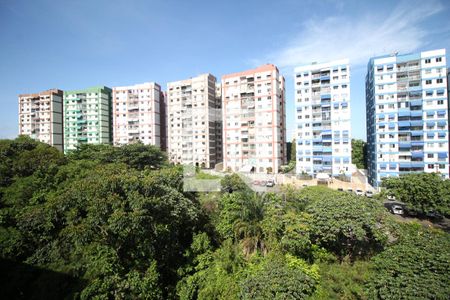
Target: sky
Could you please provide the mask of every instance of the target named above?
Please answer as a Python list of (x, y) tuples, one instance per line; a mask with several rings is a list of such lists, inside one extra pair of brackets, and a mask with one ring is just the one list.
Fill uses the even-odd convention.
[(352, 137), (365, 140), (365, 74), (369, 57), (397, 52), (405, 53), (444, 48), (450, 50), (450, 0), (406, 1), (269, 0), (250, 1), (144, 0), (0, 0), (0, 138), (14, 138), (18, 133), (18, 94), (33, 93), (53, 88), (65, 90), (80, 89), (96, 85), (119, 86), (155, 81), (165, 89), (167, 82), (184, 79), (209, 72), (220, 80), (222, 75), (242, 71), (267, 63), (276, 64), (286, 79), (287, 122), (288, 140), (292, 138), (295, 126), (294, 105), (294, 78), (293, 71), (296, 66), (345, 58), (350, 59), (351, 79)]

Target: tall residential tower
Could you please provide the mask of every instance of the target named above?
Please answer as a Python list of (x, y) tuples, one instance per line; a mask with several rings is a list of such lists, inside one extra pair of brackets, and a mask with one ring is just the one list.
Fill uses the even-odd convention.
[(165, 116), (160, 115), (163, 110), (164, 103), (164, 97), (158, 84), (150, 82), (148, 83), (138, 84), (131, 86), (114, 87), (112, 92), (113, 104), (113, 139), (114, 145), (123, 145), (139, 141), (145, 144), (155, 145), (162, 148), (163, 139), (161, 135), (165, 132), (164, 123)]
[(43, 92), (32, 94), (23, 94), (19, 95), (19, 134), (31, 136), (30, 137), (53, 146), (62, 151), (63, 149), (63, 107), (62, 103), (63, 99), (63, 94), (62, 90), (52, 89)]
[(188, 164), (204, 168), (212, 168), (218, 163), (222, 161), (221, 150), (218, 146), (221, 142), (220, 98), (216, 97), (216, 78), (210, 74), (204, 74), (189, 79), (168, 83), (167, 96), (167, 117), (168, 125), (167, 129), (168, 137), (168, 154), (169, 160), (175, 163)]
[(277, 173), (282, 165), (286, 164), (285, 80), (276, 67), (270, 63), (251, 70), (226, 75), (222, 76), (222, 88), (223, 136), (224, 170), (263, 173)]
[(68, 91), (64, 91), (64, 153), (76, 149), (77, 145), (84, 143), (95, 144), (110, 144), (112, 140), (111, 95), (112, 89), (103, 86), (99, 86), (82, 90)]
[(352, 169), (351, 164), (351, 123), (350, 100), (350, 71), (348, 59), (324, 63), (316, 63), (295, 68), (295, 94), (296, 116), (296, 154), (297, 158), (296, 169), (296, 174), (308, 174), (314, 176), (320, 173), (326, 173), (332, 176), (342, 175), (351, 176)]
[(414, 172), (440, 173), (445, 179), (449, 176), (448, 112), (447, 85), (445, 49), (400, 55), (396, 53), (372, 58), (369, 60), (366, 78), (366, 100), (368, 157), (369, 163), (368, 168), (369, 182), (374, 186), (379, 186), (383, 177), (394, 176)]

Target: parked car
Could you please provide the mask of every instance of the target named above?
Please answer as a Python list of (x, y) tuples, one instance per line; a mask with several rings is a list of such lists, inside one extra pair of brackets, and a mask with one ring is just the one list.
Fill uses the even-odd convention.
[(273, 187), (275, 184), (274, 180), (271, 179), (266, 182), (266, 187)]
[(346, 192), (352, 193), (353, 191), (354, 190), (350, 188), (346, 190), (348, 191)]
[(260, 181), (259, 180), (255, 180), (251, 183), (254, 185), (259, 185), (260, 183)]
[(369, 190), (365, 192), (365, 196), (369, 198), (372, 198), (374, 194), (372, 191)]
[(402, 206), (394, 204), (395, 205), (392, 205), (390, 209), (391, 213), (399, 215), (404, 215), (404, 210)]
[(345, 191), (343, 190), (345, 189), (341, 188), (336, 189), (339, 191)]
[(303, 184), (302, 187), (308, 187), (308, 185), (307, 184)]
[(388, 195), (387, 198), (388, 200), (395, 201), (396, 199), (397, 198), (393, 195)]
[(266, 182), (267, 183), (265, 180), (261, 180), (263, 181), (260, 181), (260, 186), (266, 186)]
[(364, 192), (360, 189), (356, 189), (355, 192), (355, 194), (359, 196), (363, 196), (364, 194)]
[(426, 214), (426, 217), (434, 221), (441, 221), (443, 220), (443, 216), (437, 212), (435, 211), (431, 211)]

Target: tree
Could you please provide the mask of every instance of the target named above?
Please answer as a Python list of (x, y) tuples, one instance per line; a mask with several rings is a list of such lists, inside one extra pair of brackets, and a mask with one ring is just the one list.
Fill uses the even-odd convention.
[(290, 157), (289, 155), (288, 161), (289, 163), (294, 162), (296, 162), (296, 140), (295, 138), (292, 140), (290, 152)]
[(388, 235), (391, 231), (390, 226), (391, 218), (381, 203), (365, 198), (346, 193), (342, 193), (324, 188), (310, 188), (304, 190), (305, 196), (313, 190), (322, 191), (320, 198), (314, 199), (316, 195), (312, 193), (312, 200), (305, 210), (309, 213), (308, 224), (312, 242), (329, 250), (336, 254), (342, 259), (347, 255), (352, 261), (357, 257), (363, 257), (382, 250), (387, 243)]
[(234, 221), (233, 228), (235, 235), (235, 239), (239, 241), (243, 249), (245, 257), (260, 251), (264, 255), (267, 250), (265, 242), (265, 234), (263, 230), (262, 224), (265, 214), (265, 206), (264, 199), (253, 193), (253, 197), (247, 197), (242, 204), (240, 213), (238, 218)]
[(242, 246), (243, 252), (246, 256), (253, 254), (258, 251), (264, 254), (266, 250), (265, 239), (265, 235), (262, 226), (262, 221), (264, 220), (265, 206), (264, 200), (256, 194), (250, 193), (238, 192), (240, 193), (224, 194), (219, 204), (220, 211), (216, 228), (223, 239), (231, 239), (237, 242)]
[(114, 162), (118, 163), (122, 162), (135, 169), (142, 170), (146, 168), (153, 169), (158, 169), (165, 165), (167, 160), (166, 154), (161, 151), (158, 147), (151, 145), (145, 145), (140, 142), (126, 145), (119, 147), (115, 147), (111, 145), (103, 144), (96, 145), (92, 144), (80, 144), (77, 149), (69, 153), (68, 158), (74, 160), (80, 160), (84, 159), (91, 160), (95, 160), (101, 163), (110, 163)]
[(221, 188), (222, 192), (246, 191), (250, 191), (250, 190), (244, 181), (240, 178), (238, 174), (234, 173), (234, 174), (223, 177), (220, 183), (221, 183)]
[(18, 178), (30, 176), (38, 169), (45, 169), (50, 167), (53, 165), (59, 165), (65, 163), (64, 155), (55, 148), (43, 143), (34, 140), (27, 136), (20, 136), (13, 140), (0, 140), (0, 187), (9, 186), (14, 180), (14, 178)]
[(239, 294), (240, 288), (238, 284), (242, 270), (245, 266), (245, 262), (242, 256), (242, 251), (228, 239), (222, 244), (220, 248), (213, 250), (209, 238), (203, 234), (194, 236), (192, 245), (184, 255), (190, 257), (190, 263), (179, 272), (184, 275), (177, 285), (177, 294), (181, 300), (200, 299), (198, 300), (217, 299), (239, 299)]
[(367, 153), (366, 155), (367, 147), (367, 143), (362, 140), (357, 139), (353, 139), (351, 140), (352, 152), (352, 162), (356, 165), (358, 169), (367, 169)]
[[(159, 150), (140, 145), (115, 149), (111, 146), (89, 147), (78, 150), (67, 159), (54, 148), (25, 138), (21, 138), (16, 141), (1, 141), (3, 162), (12, 171), (5, 174), (0, 205), (0, 257), (58, 273), (63, 273), (76, 280), (83, 279), (76, 289), (80, 298), (125, 298), (162, 299), (170, 297), (178, 280), (177, 269), (185, 263), (185, 258), (180, 256), (191, 243), (194, 231), (203, 231), (206, 220), (194, 193), (184, 193), (182, 187), (182, 171), (180, 167), (167, 167), (157, 170), (153, 168), (165, 165), (164, 156), (159, 156)], [(49, 287), (45, 273), (35, 272), (26, 276), (40, 276), (35, 281)], [(64, 289), (59, 289), (57, 298), (65, 298)]]
[(397, 243), (389, 247), (383, 252), (373, 258), (374, 270), (373, 274), (367, 284), (369, 299), (447, 299), (450, 294), (450, 279), (448, 275), (450, 272), (450, 240), (448, 234), (443, 232), (421, 228), (420, 224), (414, 225), (407, 224), (402, 226), (400, 238)]
[(315, 291), (316, 280), (304, 272), (303, 265), (294, 262), (290, 266), (284, 257), (276, 256), (268, 259), (258, 267), (254, 273), (250, 273), (241, 283), (241, 299), (305, 299)]
[(388, 193), (393, 194), (397, 199), (406, 203), (410, 209), (418, 212), (424, 214), (430, 211), (436, 211), (446, 215), (450, 215), (450, 181), (442, 179), (437, 173), (420, 173), (418, 174), (410, 174), (402, 175), (399, 177), (393, 177), (383, 178), (382, 183), (382, 187), (385, 187), (388, 191)]

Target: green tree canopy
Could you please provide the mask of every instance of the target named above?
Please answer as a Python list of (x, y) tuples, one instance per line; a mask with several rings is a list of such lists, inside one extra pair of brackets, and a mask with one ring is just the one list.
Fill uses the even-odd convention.
[(399, 177), (391, 177), (383, 178), (381, 186), (386, 188), (390, 194), (394, 195), (397, 199), (407, 204), (409, 208), (420, 213), (426, 213), (430, 211), (437, 211), (448, 216), (450, 215), (450, 180), (445, 180), (435, 173), (420, 173), (416, 174), (410, 174), (402, 175)]
[(357, 139), (353, 139), (351, 140), (352, 152), (352, 163), (356, 165), (358, 169), (367, 169), (367, 158), (366, 154), (367, 148), (367, 143), (362, 140)]
[(422, 229), (420, 225), (414, 226), (408, 224), (402, 226), (402, 233), (398, 242), (373, 258), (374, 268), (374, 272), (367, 285), (370, 299), (448, 299), (450, 292), (450, 254), (448, 250), (450, 247), (450, 239), (447, 233), (425, 229)]
[[(314, 200), (307, 206), (306, 210), (310, 216), (308, 223), (312, 241), (318, 245), (323, 247), (333, 252), (342, 258), (348, 255), (352, 259), (369, 255), (375, 251), (380, 251), (386, 245), (390, 228), (390, 218), (391, 218), (381, 203), (372, 200), (364, 197), (360, 197), (347, 193), (343, 193), (324, 188), (316, 188), (312, 189), (305, 189), (304, 195), (313, 199), (317, 197), (316, 192), (322, 191), (320, 198)], [(308, 196), (310, 190), (314, 193)]]

